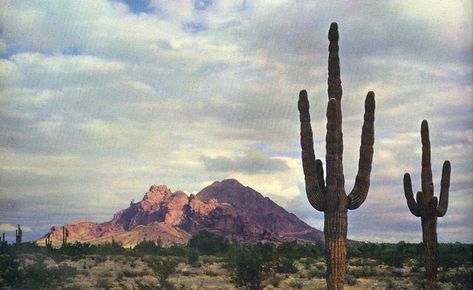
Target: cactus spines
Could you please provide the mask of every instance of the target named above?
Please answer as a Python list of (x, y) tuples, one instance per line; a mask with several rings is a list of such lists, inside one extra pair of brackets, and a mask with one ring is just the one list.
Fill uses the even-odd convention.
[(404, 190), (407, 203), (409, 209), (412, 214), (417, 217), (421, 217), (426, 273), (427, 282), (433, 287), (437, 281), (438, 252), (437, 235), (436, 228), (437, 222), (437, 218), (445, 215), (448, 207), (448, 203), (451, 168), (449, 160), (444, 161), (442, 171), (440, 197), (439, 201), (434, 195), (434, 190), (431, 166), (431, 150), (429, 136), (428, 122), (423, 120), (421, 126), (422, 157), (421, 184), (422, 191), (417, 192), (416, 199), (414, 199), (412, 188), (411, 178), (409, 173), (405, 173), (404, 178)]
[(67, 244), (67, 239), (69, 235), (69, 230), (64, 226), (63, 225), (62, 234), (62, 247), (66, 246)]
[(19, 224), (18, 223), (18, 227), (15, 232), (16, 238), (16, 248), (19, 249), (21, 245), (22, 239), (22, 230)]
[(357, 208), (363, 203), (367, 196), (370, 184), (370, 177), (373, 154), (374, 130), (375, 96), (373, 92), (368, 93), (365, 102), (364, 122), (361, 137), (359, 167), (354, 187), (348, 196), (345, 194), (343, 168), (343, 142), (341, 105), (342, 89), (340, 75), (340, 63), (338, 53), (339, 48), (338, 43), (339, 36), (337, 23), (332, 23), (328, 35), (329, 43), (328, 76), (328, 92), (326, 150), (326, 177), (324, 181), (324, 173), (321, 159), (316, 159), (313, 147), (313, 135), (310, 122), (309, 103), (306, 90), (302, 90), (299, 95), (298, 108), (300, 112), (302, 160), (305, 180), (306, 193), (310, 203), (316, 210), (324, 212), (324, 230), (326, 250), (327, 276), (326, 274), (327, 289), (343, 289), (344, 285), (346, 252), (347, 220), (347, 210)]

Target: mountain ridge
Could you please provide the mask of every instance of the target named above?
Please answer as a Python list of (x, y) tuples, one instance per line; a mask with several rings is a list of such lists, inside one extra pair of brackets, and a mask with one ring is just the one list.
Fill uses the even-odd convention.
[[(227, 179), (220, 181), (216, 181), (195, 194), (188, 195), (182, 191), (173, 192), (165, 185), (152, 185), (139, 202), (131, 202), (129, 207), (120, 210), (115, 213), (110, 221), (96, 223), (85, 220), (78, 220), (64, 225), (68, 231), (68, 242), (86, 242), (94, 244), (115, 241), (119, 242), (126, 247), (132, 247), (143, 240), (160, 240), (166, 246), (186, 243), (191, 236), (203, 230), (222, 236), (226, 239), (245, 243), (268, 242), (277, 243), (294, 240), (305, 242), (324, 241), (323, 232), (311, 227), (291, 213), (250, 187), (245, 186), (235, 179)], [(36, 242), (44, 246), (44, 239), (48, 236), (56, 247), (60, 245), (62, 240), (62, 227), (52, 227), (50, 232)]]

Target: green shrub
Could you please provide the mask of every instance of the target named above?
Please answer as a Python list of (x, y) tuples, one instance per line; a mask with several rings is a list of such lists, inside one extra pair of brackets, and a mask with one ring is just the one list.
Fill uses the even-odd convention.
[(306, 258), (302, 258), (300, 261), (304, 266), (306, 269), (309, 269), (312, 265), (316, 263), (316, 260), (314, 258), (308, 257)]
[(124, 276), (124, 272), (122, 271), (118, 271), (116, 275), (116, 276), (118, 279), (122, 279)]
[(65, 279), (73, 276), (77, 274), (76, 269), (68, 266), (47, 267), (44, 261), (40, 261), (33, 264), (28, 267), (24, 268), (18, 268), (19, 279), (10, 285), (23, 289), (51, 288), (60, 286), (64, 283)]
[(270, 284), (274, 287), (278, 288), (280, 284), (281, 280), (282, 279), (278, 276), (277, 275), (273, 275), (270, 280)]
[[(142, 281), (136, 280), (136, 282), (138, 285), (138, 289), (143, 290), (161, 290), (162, 288), (155, 285), (146, 283)], [(170, 289), (172, 289), (171, 287)]]
[(232, 279), (236, 286), (240, 287), (242, 286), (247, 289), (254, 290), (260, 289), (263, 273), (263, 267), (264, 263), (262, 258), (255, 250), (248, 246), (237, 246), (229, 255), (227, 263), (227, 267), (230, 268), (232, 275)]
[(301, 279), (293, 279), (295, 280), (291, 280), (289, 284), (292, 287), (297, 289), (301, 289), (302, 288), (304, 283), (303, 282)]
[(395, 289), (395, 287), (394, 283), (391, 279), (387, 279), (384, 281), (386, 286), (385, 285), (385, 289), (389, 290), (390, 289)]
[(113, 280), (109, 278), (100, 277), (97, 279), (96, 286), (98, 288), (109, 289), (113, 288), (114, 284)]
[(281, 244), (277, 247), (277, 255), (293, 259), (298, 259), (308, 257), (317, 258), (321, 256), (324, 250), (324, 245), (319, 243), (313, 244), (302, 244), (295, 241), (291, 241), (289, 242), (285, 242)]
[(199, 251), (195, 249), (191, 248), (190, 248), (187, 253), (187, 260), (190, 265), (196, 265), (196, 264), (199, 260)]
[(315, 268), (310, 270), (307, 272), (307, 277), (308, 279), (317, 278), (321, 278), (325, 277), (325, 271), (323, 270), (317, 269), (319, 268)]
[(294, 260), (286, 257), (280, 257), (276, 264), (276, 271), (279, 273), (285, 273), (289, 274), (293, 273), (297, 273), (297, 269), (294, 265)]
[(345, 280), (347, 285), (348, 284), (350, 286), (355, 286), (357, 283), (357, 278), (352, 275), (346, 275)]
[(157, 255), (162, 254), (163, 250), (163, 249), (160, 244), (150, 240), (143, 240), (143, 241), (139, 243), (133, 248), (133, 252), (136, 254), (141, 255)]
[(2, 288), (8, 285), (12, 285), (18, 283), (20, 278), (20, 274), (18, 270), (19, 265), (18, 263), (14, 261), (14, 259), (11, 255), (7, 254), (0, 254), (0, 288)]
[(196, 235), (195, 235), (190, 239), (188, 243), (188, 247), (198, 250), (201, 253), (207, 255), (214, 255), (223, 254), (227, 251), (229, 247), (229, 243), (222, 237), (206, 231), (201, 231)]
[(163, 253), (162, 251), (161, 255), (173, 256), (182, 257), (186, 257), (189, 249), (187, 246), (183, 245), (174, 245), (168, 248), (163, 248)]
[(458, 267), (462, 265), (469, 264), (473, 261), (473, 244), (449, 243), (446, 244), (439, 244), (439, 267), (444, 267), (442, 268), (448, 269)]
[(204, 274), (208, 276), (218, 276), (218, 273), (213, 272), (212, 270), (206, 269), (205, 271), (204, 269)]
[(123, 271), (123, 275), (126, 277), (136, 277), (141, 276), (141, 272), (140, 271), (125, 269)]
[(276, 252), (277, 248), (274, 244), (268, 243), (260, 243), (262, 242), (258, 243), (253, 247), (256, 252), (261, 258), (265, 263), (273, 261), (276, 255)]
[(168, 258), (149, 258), (146, 262), (154, 272), (158, 275), (161, 286), (166, 289), (171, 289), (174, 287), (168, 282), (167, 281), (168, 277), (176, 271), (176, 268), (178, 264), (174, 259)]

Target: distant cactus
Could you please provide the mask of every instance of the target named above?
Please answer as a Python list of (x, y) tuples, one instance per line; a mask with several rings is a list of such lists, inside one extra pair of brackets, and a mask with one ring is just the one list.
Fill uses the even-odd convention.
[(63, 225), (62, 234), (62, 247), (67, 246), (67, 239), (69, 235), (69, 230), (64, 226)]
[(51, 249), (52, 249), (52, 242), (50, 236), (50, 234), (48, 234), (45, 238), (45, 244), (46, 248)]
[(411, 179), (409, 173), (405, 173), (404, 178), (404, 189), (408, 207), (411, 213), (417, 217), (421, 217), (424, 251), (426, 273), (426, 277), (430, 287), (434, 287), (437, 281), (438, 254), (437, 231), (436, 233), (437, 223), (437, 217), (443, 217), (446, 213), (448, 206), (451, 166), (448, 160), (444, 161), (441, 180), (440, 201), (434, 195), (434, 190), (431, 166), (431, 150), (430, 146), (428, 122), (423, 120), (421, 126), (422, 158), (421, 181), (422, 191), (417, 192), (416, 199), (414, 201)]
[(300, 112), (302, 159), (306, 191), (309, 202), (316, 210), (324, 212), (324, 233), (325, 237), (327, 272), (326, 277), (327, 289), (343, 289), (345, 276), (346, 260), (347, 214), (347, 209), (356, 209), (363, 203), (367, 196), (370, 184), (370, 176), (373, 153), (374, 135), (375, 97), (373, 92), (369, 92), (365, 101), (365, 110), (361, 141), (359, 167), (354, 187), (347, 197), (344, 187), (343, 162), (343, 141), (341, 103), (342, 91), (338, 50), (339, 50), (338, 41), (339, 36), (337, 23), (332, 23), (328, 35), (329, 40), (328, 79), (328, 95), (326, 149), (326, 158), (327, 174), (325, 183), (322, 163), (320, 159), (316, 160), (313, 145), (313, 135), (310, 121), (309, 104), (306, 90), (302, 90), (299, 95), (298, 108)]
[(7, 242), (5, 238), (5, 233), (2, 233), (2, 237), (0, 239), (0, 246), (6, 246), (7, 244)]
[(19, 249), (21, 245), (22, 239), (22, 230), (19, 224), (18, 225), (18, 229), (15, 231), (16, 235), (16, 248)]

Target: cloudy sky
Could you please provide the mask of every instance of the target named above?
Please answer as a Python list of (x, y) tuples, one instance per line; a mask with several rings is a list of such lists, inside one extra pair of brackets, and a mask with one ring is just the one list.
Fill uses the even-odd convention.
[(308, 89), (317, 156), (324, 159), (328, 29), (331, 22), (339, 22), (342, 69), (346, 189), (351, 190), (357, 168), (364, 98), (370, 89), (376, 92), (375, 150), (371, 189), (367, 200), (358, 210), (349, 212), (349, 238), (376, 241), (421, 241), (420, 220), (409, 213), (403, 194), (402, 178), (406, 170), (412, 174), (414, 191), (420, 190), (420, 122), (426, 118), (430, 125), (435, 190), (438, 195), (442, 162), (447, 159), (453, 163), (449, 210), (438, 222), (439, 241), (473, 242), (473, 112), (472, 1), (399, 1), (179, 0), (150, 0), (18, 1), (0, 0), (0, 229), (12, 238), (13, 224), (24, 224), (26, 239), (38, 238), (51, 227), (82, 218), (98, 221), (109, 220), (115, 211), (128, 206), (130, 199), (140, 200), (151, 184), (167, 184), (171, 189), (194, 193), (216, 180), (232, 177), (268, 196), (311, 225), (323, 229), (323, 214), (311, 208), (305, 196), (300, 156), (297, 98), (300, 89)]

